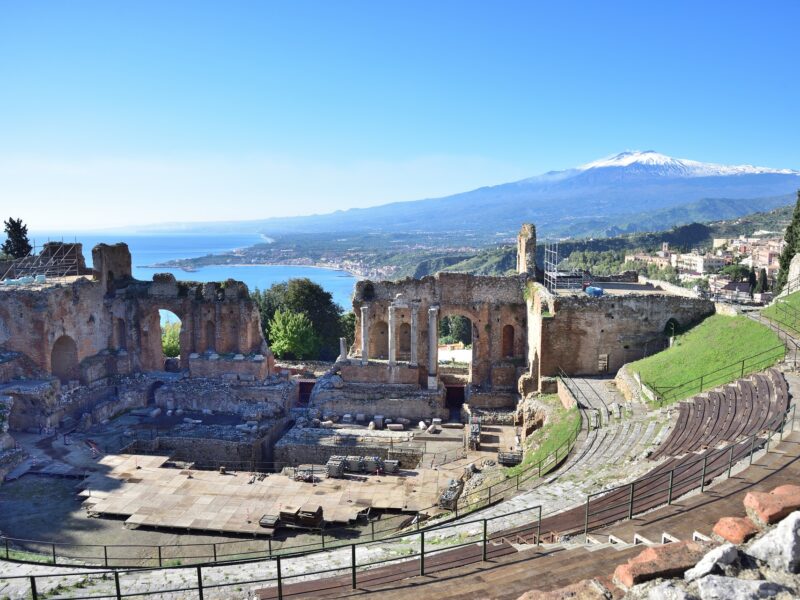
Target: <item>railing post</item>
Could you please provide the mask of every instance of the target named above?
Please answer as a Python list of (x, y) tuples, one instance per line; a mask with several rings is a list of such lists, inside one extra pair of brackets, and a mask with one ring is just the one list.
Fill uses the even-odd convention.
[(198, 592), (199, 600), (203, 600), (204, 596), (203, 590), (202, 571), (201, 572), (202, 567), (198, 565), (196, 568), (197, 574)]
[(753, 459), (754, 449), (756, 436), (754, 433), (751, 440), (751, 446), (749, 456), (749, 465), (752, 465)]
[(282, 580), (281, 573), (281, 558), (279, 554), (276, 558), (277, 585), (278, 600), (283, 600)]
[(703, 388), (703, 385), (704, 377), (705, 376), (701, 375), (700, 380), (700, 387), (699, 391), (702, 392)]
[(516, 490), (519, 490), (519, 473), (517, 473), (516, 476)]
[(703, 466), (701, 476), (701, 482), (700, 489), (701, 493), (704, 492), (705, 482), (707, 463), (708, 454), (706, 453), (703, 458)]
[(212, 543), (213, 561), (213, 562), (217, 562), (217, 554), (216, 543)]
[(674, 469), (672, 469), (669, 473), (668, 495), (667, 502), (668, 505), (671, 505), (672, 501), (673, 491)]
[(375, 541), (375, 531), (374, 520), (370, 522), (371, 528), (371, 541)]
[(767, 436), (765, 447), (766, 453), (769, 453), (769, 446), (771, 439), (772, 435), (771, 431)]
[(486, 562), (487, 558), (487, 521), (484, 517), (483, 522), (483, 526), (482, 549), (482, 561)]
[(31, 595), (32, 599), (33, 600), (38, 600), (38, 596), (36, 584), (35, 576), (30, 576)]
[(629, 505), (628, 518), (629, 520), (633, 518), (634, 491), (635, 482), (630, 483), (629, 498)]
[(52, 548), (52, 557), (53, 565), (56, 565), (57, 563), (56, 552), (56, 548), (55, 543), (53, 543), (51, 544)]
[(4, 539), (5, 551), (5, 558), (8, 559), (9, 557), (9, 540), (6, 536)]
[(745, 365), (745, 361), (743, 358), (741, 368), (741, 375), (740, 377), (744, 378)]
[(107, 546), (105, 545), (103, 546), (104, 552), (104, 566), (108, 567), (108, 553)]
[(730, 479), (732, 470), (733, 458), (733, 453), (734, 447), (735, 446), (731, 445), (729, 451), (729, 464), (728, 469), (727, 478)]
[(323, 551), (325, 548), (325, 538), (324, 529), (320, 529), (321, 537), (321, 544)]
[(159, 544), (158, 549), (158, 562), (160, 568), (162, 565), (162, 548)]
[(356, 567), (357, 569), (356, 552), (356, 545), (351, 543), (351, 559), (352, 573), (351, 577), (352, 589), (357, 589), (357, 574)]
[(272, 545), (272, 541), (271, 537), (269, 538), (268, 539), (268, 546), (269, 558), (272, 558), (273, 552)]
[(421, 530), (420, 535), (420, 576), (425, 576), (425, 544), (424, 542), (425, 532)]
[(540, 504), (538, 508), (537, 531), (537, 540), (536, 545), (538, 546), (540, 545), (541, 531), (542, 506)]
[(590, 497), (588, 494), (587, 497), (585, 511), (584, 542), (588, 544), (588, 537), (589, 515), (589, 509)]
[(117, 600), (121, 600), (122, 597), (121, 592), (121, 588), (119, 579), (119, 575), (117, 570), (114, 570), (113, 573), (114, 577), (115, 589)]

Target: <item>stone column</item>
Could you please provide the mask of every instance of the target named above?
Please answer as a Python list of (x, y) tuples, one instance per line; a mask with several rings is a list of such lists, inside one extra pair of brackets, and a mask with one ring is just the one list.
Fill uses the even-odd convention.
[(418, 306), (412, 303), (411, 308), (410, 343), (410, 365), (415, 368), (418, 364), (418, 325), (417, 320)]
[(396, 365), (396, 311), (395, 306), (391, 305), (388, 308), (388, 354), (389, 366), (392, 367)]
[(340, 353), (337, 361), (343, 361), (347, 360), (347, 355), (348, 353), (346, 345), (346, 337), (339, 337), (340, 347)]
[(361, 359), (362, 365), (366, 365), (369, 360), (369, 353), (368, 349), (369, 345), (369, 337), (368, 306), (361, 306)]
[(429, 347), (428, 376), (428, 390), (434, 390), (438, 388), (438, 377), (437, 379), (438, 366), (438, 307), (430, 307), (428, 311)]

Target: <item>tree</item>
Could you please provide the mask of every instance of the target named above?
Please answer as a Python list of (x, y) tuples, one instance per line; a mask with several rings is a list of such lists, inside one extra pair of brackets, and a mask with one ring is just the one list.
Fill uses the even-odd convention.
[(263, 292), (255, 290), (253, 297), (259, 309), (266, 339), (269, 344), (273, 345), (273, 337), (270, 325), (277, 311), (281, 310), (305, 314), (311, 323), (318, 342), (318, 354), (314, 356), (307, 356), (303, 358), (318, 358), (322, 360), (333, 360), (339, 355), (339, 337), (347, 337), (346, 324), (342, 321), (343, 309), (333, 301), (332, 295), (317, 284), (306, 278), (299, 278), (275, 284)]
[(1, 248), (3, 253), (14, 258), (21, 258), (29, 255), (32, 250), (28, 237), (28, 229), (21, 219), (9, 218), (4, 224), (7, 237)]
[(789, 268), (792, 259), (800, 249), (800, 190), (797, 191), (797, 200), (791, 221), (786, 230), (785, 237), (786, 245), (780, 256), (779, 260), (780, 268), (774, 290), (775, 294), (781, 291), (788, 281)]
[(758, 282), (758, 278), (754, 266), (752, 266), (748, 274), (748, 279), (750, 295), (752, 296), (754, 292)]
[(350, 348), (353, 344), (355, 340), (356, 317), (354, 312), (350, 311), (342, 315), (340, 319), (340, 325), (342, 332), (342, 337), (345, 337), (346, 341), (346, 348)]
[(448, 344), (452, 344), (461, 342), (468, 346), (472, 341), (472, 327), (471, 322), (468, 318), (457, 315), (448, 315), (439, 320), (439, 339), (441, 343)]
[(720, 274), (728, 278), (733, 282), (741, 282), (749, 279), (751, 271), (745, 265), (737, 264), (728, 265), (721, 269)]
[(761, 268), (759, 272), (758, 279), (755, 289), (755, 293), (759, 293), (768, 292), (769, 288), (767, 273), (765, 268)]
[(162, 327), (162, 347), (165, 357), (172, 358), (180, 356), (180, 337), (181, 323), (177, 322), (167, 322)]
[(318, 340), (310, 319), (306, 314), (282, 309), (278, 309), (269, 323), (269, 327), (271, 335), (271, 348), (274, 354), (280, 358), (295, 359), (299, 360), (313, 358), (318, 352)]

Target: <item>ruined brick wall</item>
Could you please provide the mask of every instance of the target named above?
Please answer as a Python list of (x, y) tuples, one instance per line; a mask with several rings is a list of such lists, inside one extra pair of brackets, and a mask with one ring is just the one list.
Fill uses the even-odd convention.
[[(439, 273), (435, 276), (397, 281), (359, 281), (354, 292), (353, 306), (356, 317), (355, 341), (350, 353), (350, 357), (361, 357), (361, 307), (367, 307), (369, 320), (370, 338), (384, 334), (389, 320), (389, 306), (393, 303), (401, 305), (395, 310), (396, 328), (410, 327), (412, 306), (417, 306), (417, 320), (418, 382), (424, 385), (428, 376), (429, 339), (428, 334), (428, 309), (438, 307), (438, 319), (452, 314), (469, 318), (473, 327), (472, 385), (484, 387), (493, 387), (493, 369), (505, 360), (503, 338), (505, 326), (513, 328), (511, 358), (524, 360), (526, 348), (525, 335), (527, 316), (523, 294), (524, 277), (491, 277), (454, 273)], [(371, 351), (370, 358), (376, 358)]]
[(706, 300), (657, 294), (592, 297), (581, 294), (554, 297), (538, 286), (535, 291), (537, 297), (531, 302), (529, 342), (538, 361), (539, 378), (556, 375), (559, 366), (569, 374), (597, 374), (602, 355), (607, 356), (607, 372), (614, 373), (624, 364), (664, 349), (666, 344), (665, 327), (672, 318), (682, 327), (686, 327), (714, 313), (714, 304)]

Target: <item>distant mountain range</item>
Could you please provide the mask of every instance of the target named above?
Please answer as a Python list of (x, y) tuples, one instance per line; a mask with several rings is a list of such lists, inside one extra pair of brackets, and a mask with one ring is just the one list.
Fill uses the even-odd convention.
[(474, 241), (503, 239), (514, 234), (522, 222), (536, 223), (540, 237), (608, 236), (621, 233), (664, 229), (681, 224), (731, 218), (792, 203), (800, 183), (800, 171), (750, 166), (730, 166), (674, 158), (652, 151), (629, 151), (563, 171), (554, 171), (519, 181), (482, 188), (441, 198), (392, 203), (370, 208), (337, 211), (329, 214), (224, 224), (217, 225), (226, 230), (243, 226), (268, 235), (285, 233), (400, 232), (461, 232)]

